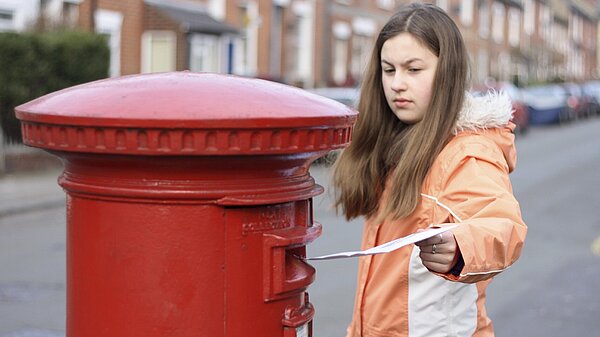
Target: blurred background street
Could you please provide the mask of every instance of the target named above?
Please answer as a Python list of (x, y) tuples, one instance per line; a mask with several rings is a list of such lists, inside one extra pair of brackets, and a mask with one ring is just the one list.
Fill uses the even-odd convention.
[[(498, 337), (530, 337), (597, 336), (600, 329), (600, 212), (600, 117), (562, 126), (554, 126), (532, 129), (526, 136), (518, 137), (518, 167), (511, 176), (515, 193), (521, 204), (524, 218), (529, 226), (529, 233), (522, 257), (513, 267), (497, 277), (489, 289), (488, 306)], [(64, 194), (55, 182), (60, 171), (52, 169), (24, 175), (7, 175), (0, 179), (0, 337), (63, 337), (65, 329), (65, 221)], [(313, 262), (318, 275), (309, 292), (317, 312), (314, 322), (314, 336), (342, 337), (351, 315), (355, 285), (356, 259)], [(331, 209), (331, 202), (327, 193), (314, 199), (315, 219), (324, 225), (324, 234), (307, 248), (310, 255), (358, 249), (363, 221), (359, 220), (348, 223)], [(329, 191), (329, 167), (320, 165), (311, 167), (311, 175)]]
[[(65, 257), (65, 195), (56, 182), (61, 169), (57, 159), (21, 145), (21, 126), (14, 113), (14, 107), (51, 92), (100, 79), (145, 73), (180, 71), (227, 74), (271, 80), (304, 89), (355, 107), (364, 69), (379, 30), (398, 6), (410, 0), (63, 0), (0, 0), (0, 337), (64, 337), (66, 312)], [(488, 309), (499, 337), (527, 337), (600, 336), (600, 104), (600, 0), (428, 0), (446, 11), (461, 29), (470, 57), (473, 95), (482, 95), (491, 90), (503, 90), (511, 97), (517, 129), (518, 165), (511, 177), (515, 194), (520, 202), (529, 233), (521, 260), (494, 280), (488, 293)], [(343, 337), (351, 315), (354, 298), (356, 259), (313, 262), (318, 276), (308, 290), (316, 309), (314, 337)], [(314, 199), (315, 219), (323, 224), (323, 235), (308, 247), (309, 256), (358, 249), (363, 220), (347, 222), (331, 208), (331, 199), (325, 194)], [(329, 167), (322, 164), (311, 167), (311, 174), (329, 193)]]

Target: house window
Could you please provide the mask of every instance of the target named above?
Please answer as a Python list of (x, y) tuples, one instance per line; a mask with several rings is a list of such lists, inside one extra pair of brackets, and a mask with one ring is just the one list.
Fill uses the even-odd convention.
[(473, 20), (474, 6), (474, 1), (472, 0), (462, 0), (461, 2), (461, 6), (460, 17), (461, 21), (465, 26), (469, 26), (471, 25)]
[(0, 9), (0, 31), (5, 31), (14, 30), (14, 12), (11, 10), (4, 9)]
[(96, 32), (106, 36), (109, 44), (110, 54), (109, 75), (113, 77), (121, 75), (121, 55), (120, 51), (121, 45), (121, 30), (123, 19), (123, 14), (119, 12), (100, 9), (95, 12)]
[(209, 0), (208, 3), (208, 10), (211, 16), (221, 21), (225, 20), (226, 12), (226, 5), (225, 0)]
[(191, 71), (198, 72), (220, 72), (220, 66), (221, 52), (219, 37), (215, 35), (199, 34), (194, 34), (191, 39), (190, 44), (190, 62), (189, 67)]
[(509, 11), (509, 42), (511, 46), (516, 47), (520, 44), (520, 26), (521, 16), (519, 11), (515, 8), (511, 8)]
[(297, 46), (298, 50), (296, 68), (288, 68), (296, 70), (291, 72), (291, 83), (297, 86), (306, 88), (314, 86), (313, 70), (314, 68), (313, 57), (315, 29), (315, 10), (314, 3), (308, 2), (295, 2), (292, 8), (296, 18), (296, 30)]
[(576, 15), (572, 15), (572, 24), (573, 40), (577, 42), (581, 42), (582, 40), (583, 25), (583, 21), (580, 16)]
[(282, 50), (283, 22), (284, 12), (283, 7), (276, 5), (272, 9), (271, 29), (270, 44), (270, 53), (269, 72), (273, 77), (278, 78), (281, 76), (281, 72), (282, 64), (281, 60)]
[(299, 28), (299, 34), (298, 38), (300, 51), (298, 61), (298, 75), (299, 83), (304, 87), (311, 86), (311, 79), (313, 66), (312, 59), (313, 55), (312, 46), (313, 48), (314, 25), (311, 17), (309, 15), (300, 17)]
[(79, 12), (79, 7), (78, 3), (76, 3), (69, 1), (64, 1), (62, 5), (62, 15), (63, 21), (65, 25), (70, 27), (74, 27), (76, 26), (78, 22)]
[(447, 12), (448, 10), (448, 0), (437, 0), (436, 3), (436, 5), (442, 9)]
[(488, 73), (489, 65), (489, 58), (488, 53), (485, 49), (481, 49), (478, 51), (477, 60), (477, 76), (480, 83), (483, 83), (489, 76), (489, 71)]
[(542, 29), (542, 38), (545, 40), (549, 40), (550, 38), (552, 26), (552, 21), (550, 8), (546, 5), (542, 4), (540, 8), (540, 18)]
[(525, 0), (524, 3), (524, 30), (526, 34), (531, 35), (534, 33), (536, 24), (535, 19), (535, 2), (532, 0)]
[(563, 27), (556, 30), (557, 38), (552, 40), (557, 41), (557, 45), (556, 47), (558, 51), (564, 54), (568, 53), (569, 47), (569, 43), (568, 32), (567, 28), (563, 26)]
[(351, 29), (350, 24), (343, 22), (335, 22), (333, 26), (334, 43), (333, 52), (333, 79), (335, 83), (342, 84), (347, 81), (348, 69), (348, 55), (349, 41), (351, 34)]
[(286, 74), (288, 82), (293, 83), (297, 78), (299, 59), (300, 50), (299, 45), (299, 29), (300, 17), (296, 15), (291, 18), (287, 24), (287, 32), (286, 37), (284, 40), (286, 53), (285, 64), (285, 69), (288, 69), (288, 73)]
[[(254, 1), (247, 1), (238, 3), (239, 16), (240, 20), (238, 24), (242, 29), (239, 36), (235, 40), (235, 50), (240, 51), (234, 54), (235, 62), (234, 69), (234, 73), (249, 76), (255, 76), (257, 73), (258, 62), (257, 58), (258, 54), (258, 31), (261, 19), (258, 14), (258, 4)], [(288, 43), (284, 38), (283, 43)]]
[(500, 3), (496, 2), (493, 4), (492, 19), (492, 37), (495, 42), (500, 43), (504, 40), (504, 30), (505, 10), (504, 5)]
[(389, 10), (394, 8), (394, 0), (377, 0), (378, 7), (383, 9), (387, 9)]
[(509, 80), (510, 72), (510, 68), (511, 60), (510, 55), (506, 52), (502, 52), (499, 54), (498, 61), (498, 79), (502, 81), (505, 81)]
[(489, 33), (490, 27), (489, 29), (490, 21), (490, 12), (489, 7), (487, 2), (483, 2), (480, 6), (479, 11), (479, 33), (480, 37), (485, 38), (489, 37)]
[(352, 42), (352, 58), (351, 62), (353, 79), (360, 80), (366, 66), (371, 48), (372, 42), (370, 37), (361, 35), (354, 35)]
[(174, 71), (176, 68), (176, 36), (174, 32), (168, 31), (145, 31), (142, 37), (142, 73), (163, 72)]
[(334, 55), (333, 74), (333, 78), (336, 84), (341, 84), (345, 83), (347, 79), (348, 49), (348, 40), (340, 39), (335, 39), (334, 46)]

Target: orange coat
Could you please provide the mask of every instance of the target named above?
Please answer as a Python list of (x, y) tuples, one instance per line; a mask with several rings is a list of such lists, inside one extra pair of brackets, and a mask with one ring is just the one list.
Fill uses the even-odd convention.
[[(420, 260), (418, 246), (411, 245), (387, 254), (361, 257), (359, 261), (358, 284), (352, 321), (348, 329), (348, 337), (449, 336), (494, 336), (492, 325), (485, 311), (485, 290), (493, 276), (508, 268), (519, 257), (527, 231), (508, 176), (517, 163), (513, 131), (514, 125), (509, 122), (512, 111), (508, 97), (495, 94), (480, 99), (468, 96), (456, 127), (455, 135), (436, 159), (423, 184), (421, 201), (414, 213), (402, 220), (373, 223), (375, 216), (366, 220), (361, 249), (366, 249), (412, 233), (421, 228), (459, 223), (453, 231), (465, 264), (459, 276), (435, 274), (426, 269)], [(385, 202), (387, 198), (385, 191), (380, 202)]]

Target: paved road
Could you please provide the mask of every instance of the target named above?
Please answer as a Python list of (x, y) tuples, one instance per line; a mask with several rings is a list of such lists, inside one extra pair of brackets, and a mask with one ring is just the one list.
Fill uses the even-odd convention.
[[(523, 255), (519, 262), (495, 280), (489, 291), (488, 309), (495, 323), (498, 337), (565, 336), (600, 336), (600, 192), (600, 118), (563, 127), (536, 129), (518, 140), (519, 161), (517, 170), (512, 176), (515, 193), (522, 204), (524, 217), (530, 229)], [(12, 199), (5, 196), (10, 190), (19, 189), (20, 204), (37, 197), (28, 189), (40, 190), (40, 208), (34, 211), (0, 211), (0, 337), (64, 337), (65, 301), (64, 266), (65, 246), (64, 209), (59, 205), (63, 194), (55, 185), (56, 173), (52, 173), (24, 180), (0, 179), (0, 201), (4, 206)], [(314, 321), (314, 335), (322, 337), (342, 336), (351, 314), (355, 283), (356, 259), (314, 262), (318, 277), (309, 290), (317, 311)], [(325, 226), (323, 236), (309, 246), (309, 254), (313, 255), (358, 248), (362, 221), (347, 223), (331, 209), (328, 195), (315, 198), (315, 218)], [(327, 187), (329, 170), (316, 166), (310, 171), (318, 182)], [(598, 252), (593, 253), (594, 241)]]
[(590, 123), (579, 123), (563, 128), (540, 130), (519, 142), (519, 167), (512, 177), (516, 196), (520, 200), (525, 220), (530, 228), (522, 257), (516, 265), (495, 281), (490, 292), (490, 313), (495, 320), (498, 337), (541, 336), (600, 336), (600, 120), (596, 119)]

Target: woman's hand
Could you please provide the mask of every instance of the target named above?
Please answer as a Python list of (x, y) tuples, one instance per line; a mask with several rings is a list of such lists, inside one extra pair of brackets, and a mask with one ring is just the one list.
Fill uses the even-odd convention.
[[(435, 236), (415, 243), (420, 249), (420, 257), (425, 267), (431, 271), (446, 274), (455, 266), (460, 256), (460, 251), (453, 233), (450, 231), (446, 231)], [(422, 229), (417, 231), (423, 231)]]

